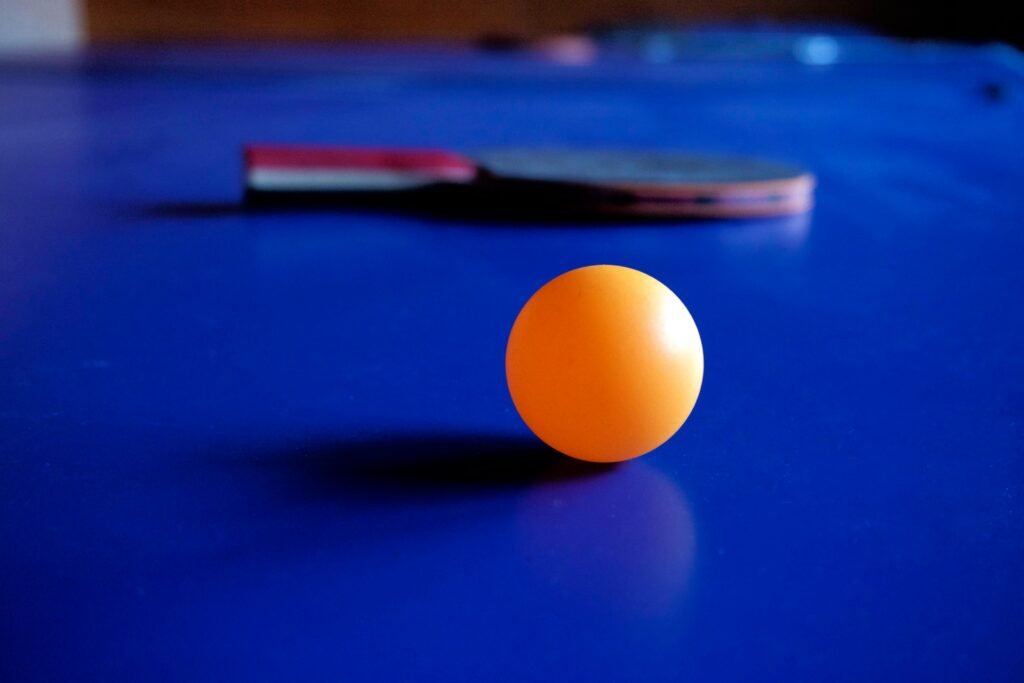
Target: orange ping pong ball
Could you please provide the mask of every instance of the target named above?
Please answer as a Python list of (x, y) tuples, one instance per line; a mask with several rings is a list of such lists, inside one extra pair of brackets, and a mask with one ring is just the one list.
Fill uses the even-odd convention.
[(529, 299), (514, 322), (506, 352), (506, 376), (515, 407), (530, 429), (549, 446), (576, 459), (597, 462), (618, 462), (643, 455), (664, 443), (681, 427), (694, 406), (703, 380), (703, 350), (697, 327), (684, 304), (668, 287), (642, 272), (621, 266), (597, 265), (572, 270), (548, 282)]

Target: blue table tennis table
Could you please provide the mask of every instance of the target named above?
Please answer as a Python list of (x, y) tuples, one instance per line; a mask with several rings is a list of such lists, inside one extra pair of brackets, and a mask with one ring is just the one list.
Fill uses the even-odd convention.
[[(786, 34), (736, 33), (718, 41), (696, 33), (689, 48), (614, 41), (592, 64), (561, 64), (529, 51), (491, 52), (439, 45), (108, 47), (64, 55), (9, 55), (0, 59), (0, 679), (7, 681), (880, 681), (1021, 681), (1024, 672), (1024, 60), (1009, 47), (903, 43), (857, 34), (815, 38), (790, 54)], [(250, 209), (241, 204), (240, 148), (249, 141), (464, 148), (537, 146), (678, 149), (758, 155), (803, 163), (818, 176), (817, 207), (808, 216), (754, 221), (548, 221), (370, 207)], [(662, 280), (685, 301), (701, 330), (706, 356), (705, 386), (691, 419), (666, 446), (617, 468), (581, 468), (543, 447), (519, 420), (506, 390), (503, 363), (506, 338), (519, 308), (540, 285), (569, 268), (598, 263), (629, 265)]]

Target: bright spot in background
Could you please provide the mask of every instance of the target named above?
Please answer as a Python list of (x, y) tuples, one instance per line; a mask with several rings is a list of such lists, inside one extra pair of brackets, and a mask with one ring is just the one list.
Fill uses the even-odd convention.
[(78, 0), (0, 0), (0, 51), (41, 51), (69, 49), (80, 45), (84, 36), (81, 9)]
[(795, 44), (793, 49), (796, 60), (807, 65), (818, 66), (825, 66), (833, 64), (838, 60), (840, 50), (838, 41), (833, 37), (826, 35), (814, 35), (800, 38)]

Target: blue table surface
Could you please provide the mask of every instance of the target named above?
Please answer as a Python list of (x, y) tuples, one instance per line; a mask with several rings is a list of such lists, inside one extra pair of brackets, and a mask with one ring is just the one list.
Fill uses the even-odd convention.
[[(440, 46), (129, 48), (0, 60), (0, 675), (3, 681), (372, 681), (452, 680), (783, 681), (1020, 681), (1024, 675), (1024, 68), (1011, 49), (884, 44), (860, 57), (818, 67), (772, 58), (683, 59), (656, 65), (625, 53), (575, 68), (524, 54), (487, 54)], [(240, 145), (256, 140), (471, 148), (526, 145), (676, 148), (759, 154), (805, 163), (821, 180), (812, 216), (745, 222), (563, 224), (370, 208), (252, 211), (240, 208)], [(661, 279), (685, 300), (702, 332), (706, 356), (705, 386), (692, 417), (670, 443), (642, 458), (608, 470), (579, 467), (539, 446), (515, 413), (504, 383), (504, 345), (517, 310), (540, 284), (569, 268), (600, 262), (632, 266)]]

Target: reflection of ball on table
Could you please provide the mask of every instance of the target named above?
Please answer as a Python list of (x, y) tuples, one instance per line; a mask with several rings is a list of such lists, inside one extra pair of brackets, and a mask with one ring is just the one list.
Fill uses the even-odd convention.
[(696, 325), (683, 303), (667, 287), (644, 273), (624, 267), (603, 265), (577, 269), (564, 274), (546, 284), (526, 303), (512, 327), (506, 355), (506, 370), (509, 388), (517, 410), (533, 432), (550, 446), (572, 457), (597, 462), (615, 462), (643, 455), (668, 440), (687, 419), (697, 399), (703, 376), (703, 351)]
[(631, 463), (611, 473), (589, 471), (589, 476), (580, 476), (580, 471), (564, 458), (564, 466), (557, 465), (530, 488), (517, 515), (524, 562), (539, 580), (567, 600), (596, 608), (598, 612), (626, 613), (644, 618), (671, 613), (685, 594), (694, 569), (697, 550), (695, 525), (687, 498), (674, 480), (642, 461)]

